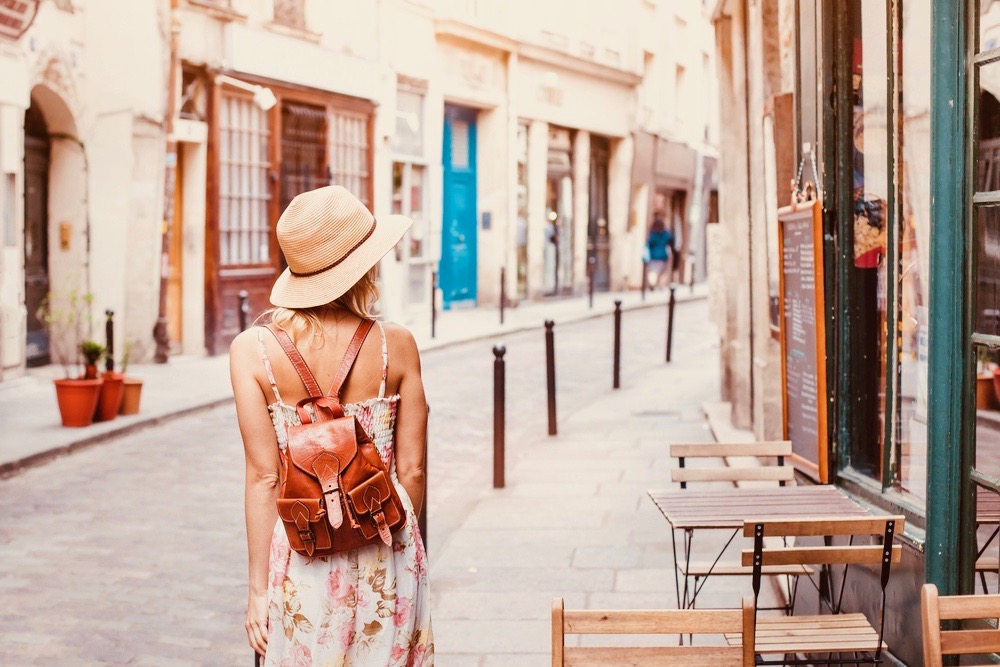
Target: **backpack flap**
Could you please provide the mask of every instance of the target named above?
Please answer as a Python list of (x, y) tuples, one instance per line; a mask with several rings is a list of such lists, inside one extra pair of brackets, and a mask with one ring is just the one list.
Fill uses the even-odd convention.
[(373, 476), (348, 491), (349, 502), (358, 520), (360, 530), (366, 539), (372, 539), (377, 533), (386, 545), (391, 545), (391, 528), (398, 528), (402, 520), (402, 514), (397, 503), (393, 502), (392, 483), (387, 474), (380, 470)]
[(356, 417), (350, 416), (334, 420), (289, 426), (287, 442), (288, 452), (295, 466), (310, 476), (317, 476), (313, 466), (317, 458), (325, 453), (333, 455), (339, 462), (337, 469), (343, 471), (358, 453), (358, 442)]
[(279, 516), (285, 526), (290, 545), (295, 550), (311, 557), (316, 550), (330, 549), (332, 541), (330, 533), (326, 525), (322, 520), (326, 513), (319, 498), (298, 498), (288, 499), (280, 498), (276, 501)]

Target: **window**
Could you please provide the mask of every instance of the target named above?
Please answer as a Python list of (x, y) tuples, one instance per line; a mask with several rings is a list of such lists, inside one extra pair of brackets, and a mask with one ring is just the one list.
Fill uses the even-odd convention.
[(430, 278), (431, 264), (434, 259), (430, 247), (428, 214), (426, 207), (427, 169), (422, 163), (424, 142), (423, 109), (424, 96), (419, 92), (401, 87), (397, 92), (396, 117), (396, 133), (389, 144), (397, 158), (392, 164), (392, 212), (410, 217), (414, 223), (397, 249), (397, 259), (406, 263), (408, 305), (413, 306), (422, 306), (430, 303)]
[(282, 25), (301, 30), (304, 30), (306, 26), (305, 17), (305, 0), (274, 0), (274, 22)]
[(270, 164), (268, 157), (269, 131), (267, 114), (259, 109), (249, 97), (223, 94), (219, 118), (219, 151), (220, 157), (219, 190), (219, 224), (220, 264), (227, 266), (267, 264), (271, 261), (270, 246), (270, 228), (268, 210), (271, 197), (269, 174)]
[[(927, 353), (930, 191), (930, 86), (929, 82), (930, 0), (903, 0), (898, 11), (888, 12), (888, 0), (851, 0), (849, 18), (852, 39), (850, 103), (849, 134), (846, 138), (853, 172), (850, 215), (843, 228), (853, 246), (843, 270), (846, 341), (848, 383), (839, 390), (845, 397), (849, 431), (848, 468), (878, 482), (883, 491), (891, 489), (905, 494), (914, 505), (923, 506), (926, 490)], [(899, 48), (888, 48), (898, 40)]]
[(398, 90), (396, 104), (396, 121), (395, 134), (391, 142), (390, 146), (394, 152), (414, 156), (423, 156), (423, 95), (407, 90)]
[(369, 116), (363, 113), (337, 109), (329, 112), (328, 121), (329, 157), (331, 184), (341, 185), (353, 193), (371, 210), (370, 174), (371, 170), (369, 145)]
[(516, 285), (517, 297), (523, 299), (527, 297), (528, 247), (528, 160), (528, 126), (524, 123), (518, 123), (517, 142), (518, 157), (517, 170), (517, 218), (516, 241), (517, 280)]

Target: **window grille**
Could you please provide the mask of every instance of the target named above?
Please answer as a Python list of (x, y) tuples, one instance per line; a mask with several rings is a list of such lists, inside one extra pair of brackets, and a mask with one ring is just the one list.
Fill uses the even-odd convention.
[(268, 210), (271, 197), (269, 178), (270, 163), (268, 157), (269, 131), (267, 114), (256, 107), (250, 99), (236, 96), (223, 95), (221, 99), (219, 151), (220, 160), (219, 179), (219, 224), (220, 264), (226, 266), (256, 265), (271, 263), (269, 234), (270, 230)]
[(350, 191), (371, 209), (370, 192), (370, 178), (371, 170), (369, 146), (369, 119), (366, 114), (341, 110), (330, 111), (328, 122), (329, 132), (329, 159), (331, 184), (341, 185)]

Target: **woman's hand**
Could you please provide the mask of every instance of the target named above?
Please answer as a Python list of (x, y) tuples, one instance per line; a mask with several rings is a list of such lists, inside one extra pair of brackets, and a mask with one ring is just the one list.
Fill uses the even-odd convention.
[(251, 593), (248, 599), (247, 613), (245, 626), (250, 646), (261, 656), (265, 655), (268, 641), (268, 599), (266, 594), (255, 594)]

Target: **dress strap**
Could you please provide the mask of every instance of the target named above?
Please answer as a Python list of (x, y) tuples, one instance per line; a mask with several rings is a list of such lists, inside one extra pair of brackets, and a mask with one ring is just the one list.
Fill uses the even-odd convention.
[(379, 320), (374, 321), (380, 330), (382, 340), (381, 351), (383, 364), (382, 365), (382, 375), (379, 393), (379, 398), (384, 398), (386, 389), (388, 370), (388, 350), (386, 333), (382, 324)]
[(266, 352), (263, 333), (264, 327), (257, 327), (257, 334), (258, 344), (266, 375), (277, 402), (283, 404), (276, 382), (270, 360)]

